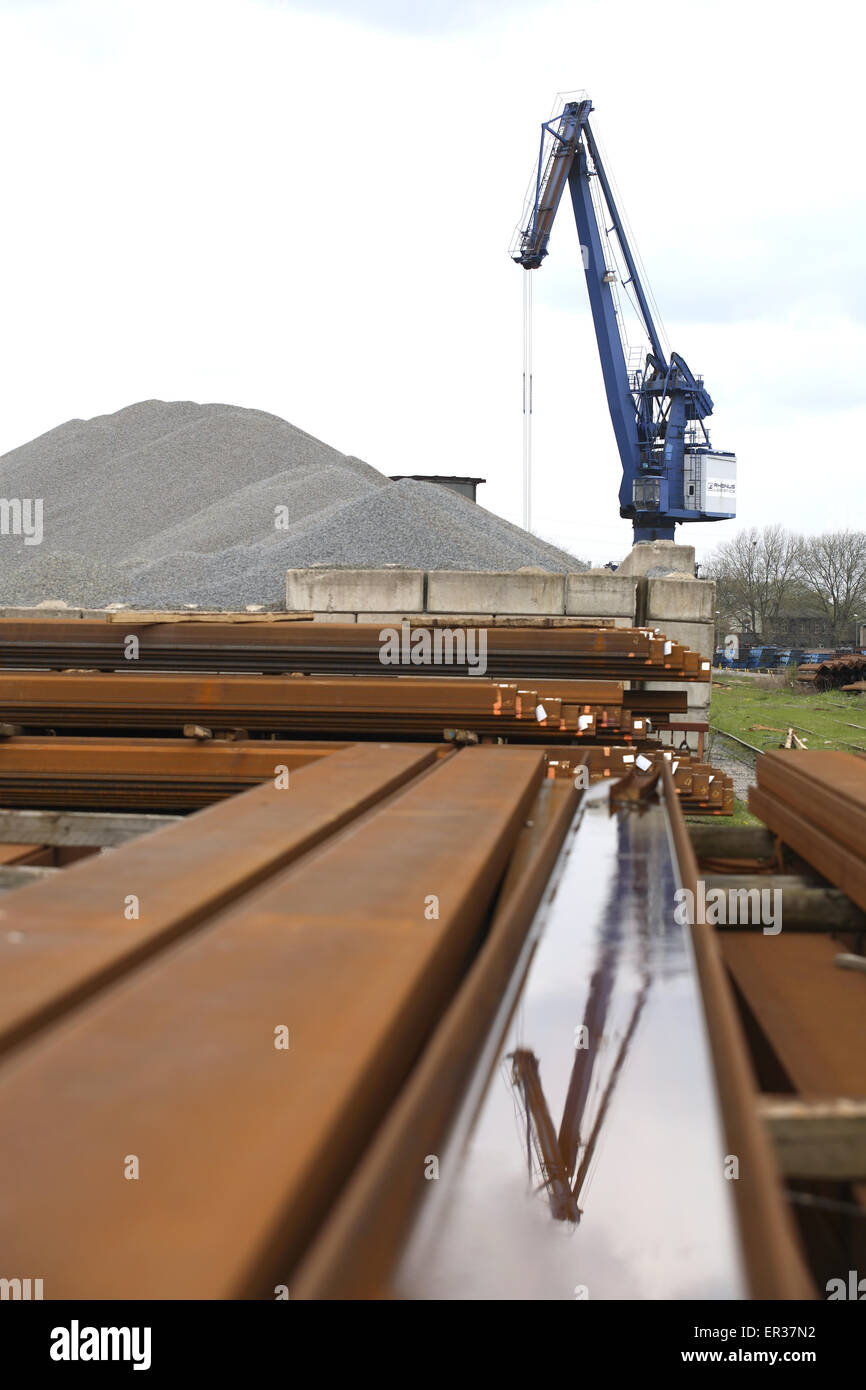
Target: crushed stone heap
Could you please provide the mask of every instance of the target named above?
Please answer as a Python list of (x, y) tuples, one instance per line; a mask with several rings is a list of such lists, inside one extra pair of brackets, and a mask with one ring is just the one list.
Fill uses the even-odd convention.
[(204, 608), (283, 607), (286, 569), (322, 564), (359, 568), (395, 564), (416, 568), (505, 570), (529, 566), (558, 571), (585, 567), (572, 557), (445, 488), (409, 480), (394, 483), (362, 460), (343, 454), (278, 417), (260, 411), (219, 404), (147, 401), (95, 419), (71, 421), (0, 457), (0, 497), (43, 499), (43, 540), (36, 546), (13, 534), (0, 536), (0, 605), (28, 605), (60, 600), (72, 606), (97, 607), (120, 602), (135, 608), (177, 608), (189, 603)]

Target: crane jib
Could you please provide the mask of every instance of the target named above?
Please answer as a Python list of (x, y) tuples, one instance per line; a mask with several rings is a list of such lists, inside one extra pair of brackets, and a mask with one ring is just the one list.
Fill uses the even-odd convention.
[[(680, 354), (665, 352), (646, 291), (589, 118), (592, 108), (590, 99), (567, 102), (558, 116), (543, 124), (532, 202), (517, 239), (512, 258), (528, 271), (539, 268), (548, 252), (550, 235), (565, 189), (569, 188), (576, 221), (607, 400), (623, 470), (619, 514), (632, 519), (635, 540), (673, 539), (675, 526), (681, 522), (729, 519), (735, 515), (736, 461), (734, 454), (712, 449), (705, 421), (713, 411), (713, 401), (701, 378), (694, 375)], [(615, 290), (619, 260), (626, 268), (622, 282), (648, 342), (642, 368), (628, 365), (624, 343), (624, 323)]]

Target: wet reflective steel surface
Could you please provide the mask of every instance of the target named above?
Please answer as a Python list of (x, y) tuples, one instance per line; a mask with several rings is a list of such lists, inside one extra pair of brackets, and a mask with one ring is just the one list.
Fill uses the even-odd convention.
[(502, 1037), (507, 1008), (480, 1067), (449, 1150), (440, 1156), (440, 1176), (398, 1272), (394, 1294), (403, 1298), (630, 1299), (745, 1298), (731, 1182), (724, 1177), (725, 1148), (688, 928), (674, 922), (676, 871), (663, 804), (609, 811), (607, 785), (587, 793), (526, 951), (518, 1002)]

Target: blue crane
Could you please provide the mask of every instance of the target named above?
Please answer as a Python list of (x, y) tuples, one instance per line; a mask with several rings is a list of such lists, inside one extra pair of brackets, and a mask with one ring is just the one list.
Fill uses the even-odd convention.
[[(673, 540), (677, 523), (731, 519), (735, 515), (736, 460), (733, 454), (712, 449), (706, 423), (714, 404), (700, 377), (694, 376), (682, 356), (664, 351), (589, 120), (593, 108), (589, 98), (566, 102), (560, 115), (543, 124), (534, 195), (528, 201), (528, 217), (518, 232), (512, 258), (527, 270), (538, 269), (548, 252), (549, 237), (565, 187), (569, 187), (577, 226), (607, 400), (624, 473), (619, 495), (620, 516), (633, 519), (634, 541)], [(622, 284), (634, 306), (649, 344), (639, 365), (630, 365), (624, 324), (614, 289), (619, 279), (614, 256), (606, 257), (604, 245), (614, 235), (626, 270)]]

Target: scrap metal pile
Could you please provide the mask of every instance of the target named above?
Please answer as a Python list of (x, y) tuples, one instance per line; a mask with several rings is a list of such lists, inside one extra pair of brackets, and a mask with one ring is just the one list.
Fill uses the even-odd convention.
[(859, 653), (847, 654), (816, 663), (804, 663), (797, 666), (796, 680), (804, 688), (810, 688), (818, 691), (840, 689), (855, 693), (866, 691), (866, 655)]

